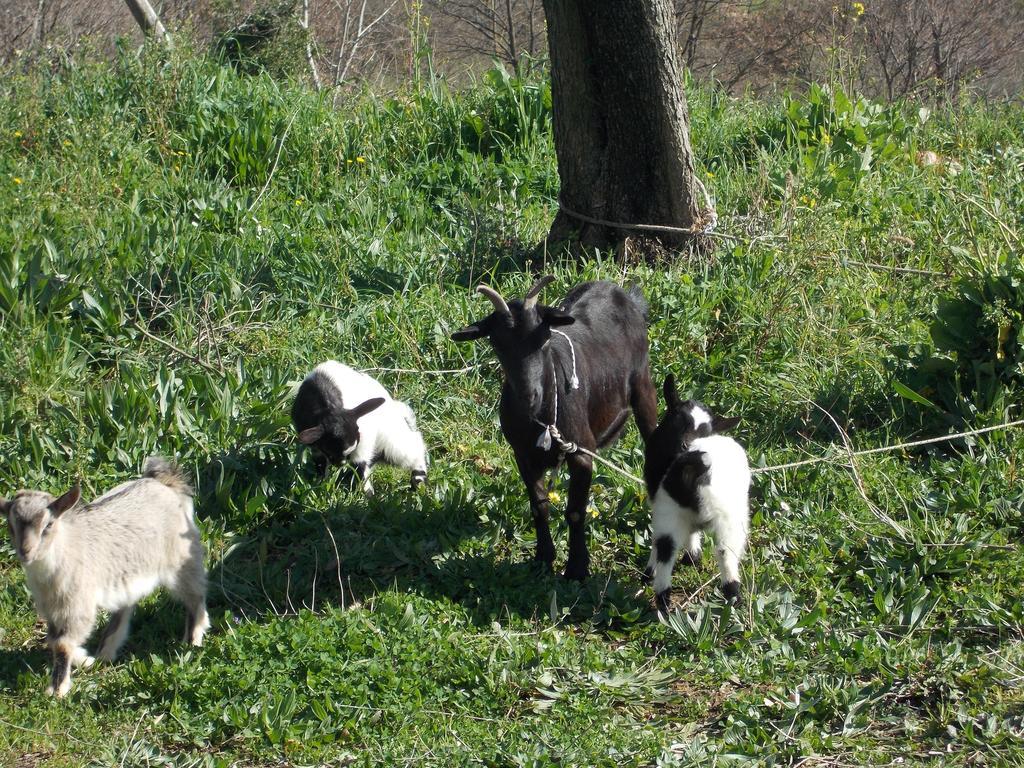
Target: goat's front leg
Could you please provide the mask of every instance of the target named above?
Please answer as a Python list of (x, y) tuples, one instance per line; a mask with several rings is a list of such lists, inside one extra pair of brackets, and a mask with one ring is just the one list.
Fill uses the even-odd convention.
[(67, 626), (58, 626), (48, 621), (47, 643), (53, 654), (53, 666), (50, 684), (46, 691), (48, 695), (65, 696), (71, 688), (71, 666), (90, 666), (93, 660), (81, 645), (91, 632), (93, 626), (95, 610), (90, 618), (87, 610), (69, 617)]
[(570, 476), (568, 500), (566, 510), (566, 518), (569, 529), (569, 552), (564, 576), (569, 579), (584, 581), (589, 573), (589, 556), (586, 539), (586, 514), (593, 471), (591, 458), (585, 454), (577, 453), (566, 458)]
[(550, 531), (550, 506), (547, 490), (544, 483), (544, 472), (531, 464), (527, 458), (516, 455), (516, 459), (520, 474), (526, 487), (530, 503), (530, 508), (536, 535), (535, 561), (544, 565), (548, 571), (552, 570), (555, 557), (555, 550)]
[(365, 496), (371, 498), (374, 494), (374, 490), (370, 478), (374, 465), (370, 462), (359, 462), (355, 467), (358, 475), (362, 482), (362, 489)]

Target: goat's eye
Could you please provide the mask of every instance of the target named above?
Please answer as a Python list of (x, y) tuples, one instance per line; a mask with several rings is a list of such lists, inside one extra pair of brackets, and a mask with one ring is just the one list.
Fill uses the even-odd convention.
[(47, 523), (43, 529), (42, 533), (45, 534), (49, 532), (52, 527), (53, 523), (53, 521), (52, 520)]

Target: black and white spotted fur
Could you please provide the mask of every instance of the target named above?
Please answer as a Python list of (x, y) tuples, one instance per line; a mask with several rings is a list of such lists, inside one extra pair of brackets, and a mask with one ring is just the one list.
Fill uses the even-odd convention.
[(696, 400), (679, 401), (671, 374), (664, 383), (667, 411), (645, 447), (645, 480), (652, 511), (652, 550), (644, 575), (652, 580), (659, 609), (668, 609), (672, 570), (680, 550), (686, 563), (697, 564), (702, 554), (702, 532), (709, 529), (715, 540), (715, 551), (720, 569), (723, 593), (731, 601), (737, 601), (740, 595), (739, 564), (746, 547), (749, 523), (748, 499), (751, 475), (745, 450), (734, 440), (718, 433), (736, 426), (740, 419), (718, 417)]
[(317, 451), (317, 465), (321, 474), (325, 474), (328, 464), (339, 465), (346, 460), (354, 466), (362, 479), (364, 492), (369, 496), (373, 493), (370, 475), (375, 464), (382, 462), (411, 471), (411, 485), (415, 487), (425, 480), (427, 472), (427, 454), (422, 436), (417, 429), (415, 416), (407, 404), (393, 399), (380, 383), (368, 375), (336, 361), (328, 361), (319, 365), (307, 375), (300, 386), (292, 408), (292, 418), (300, 442), (311, 446)]

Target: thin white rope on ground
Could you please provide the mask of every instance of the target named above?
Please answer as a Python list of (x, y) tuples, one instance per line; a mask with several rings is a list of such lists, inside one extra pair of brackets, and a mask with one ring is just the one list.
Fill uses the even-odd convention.
[[(752, 474), (759, 474), (790, 469), (798, 467), (822, 463), (839, 463), (843, 459), (883, 453), (946, 442), (1002, 430), (1006, 430), (1024, 426), (1023, 419), (983, 428), (958, 433), (857, 451), (848, 451), (841, 457), (820, 456), (778, 465), (751, 468)], [(587, 455), (640, 485), (644, 485), (644, 480), (622, 467), (573, 442), (565, 440), (553, 424), (546, 428), (551, 438), (563, 454), (581, 452)]]
[[(876, 454), (940, 443), (1002, 430), (1006, 430), (1024, 426), (1024, 419), (987, 427), (947, 435), (857, 451), (846, 455), (854, 457)], [(783, 464), (753, 468), (752, 473), (757, 474), (788, 469), (820, 463), (833, 462), (838, 460), (827, 456), (820, 456)]]

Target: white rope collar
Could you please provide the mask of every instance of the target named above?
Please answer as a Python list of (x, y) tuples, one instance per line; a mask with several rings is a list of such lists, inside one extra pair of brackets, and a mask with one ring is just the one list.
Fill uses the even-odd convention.
[[(557, 373), (555, 369), (554, 356), (551, 357), (551, 367), (553, 383), (553, 416), (550, 424), (539, 423), (544, 428), (535, 445), (545, 451), (551, 449), (553, 441), (558, 444), (561, 454), (576, 452), (577, 448), (574, 443), (566, 442), (562, 437), (557, 429), (558, 407), (558, 388)], [(578, 390), (580, 385), (577, 373), (574, 344), (569, 336), (563, 332), (552, 328), (551, 332), (560, 335), (568, 342), (571, 355), (571, 377), (569, 381), (571, 390)]]

